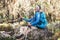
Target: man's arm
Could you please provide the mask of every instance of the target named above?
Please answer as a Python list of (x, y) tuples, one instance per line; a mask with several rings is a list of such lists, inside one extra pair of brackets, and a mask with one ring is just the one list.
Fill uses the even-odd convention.
[(31, 24), (32, 26), (36, 25), (39, 21), (40, 20), (40, 16), (39, 12), (37, 12), (35, 18), (37, 19), (33, 22), (31, 22)]
[(31, 22), (29, 21), (33, 20), (34, 17), (29, 19), (25, 18), (20, 15), (20, 17), (21, 19), (26, 21), (27, 22)]
[(25, 22), (31, 22), (29, 21), (33, 20), (33, 18), (27, 19), (28, 18), (23, 18), (23, 20), (27, 21)]

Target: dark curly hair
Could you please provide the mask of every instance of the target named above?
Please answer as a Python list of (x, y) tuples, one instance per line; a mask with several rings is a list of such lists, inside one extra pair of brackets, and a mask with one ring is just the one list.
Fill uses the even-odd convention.
[(36, 5), (40, 7), (38, 8), (41, 9), (41, 6), (40, 5)]

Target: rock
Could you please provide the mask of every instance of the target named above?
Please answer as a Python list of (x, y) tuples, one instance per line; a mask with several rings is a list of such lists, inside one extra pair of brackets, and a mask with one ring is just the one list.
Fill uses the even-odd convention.
[(28, 24), (24, 21), (21, 21), (20, 24), (22, 26)]
[(0, 34), (0, 36), (4, 38), (7, 37), (11, 37), (9, 34), (4, 31), (1, 31)]
[(60, 38), (57, 39), (60, 40)]
[(47, 35), (49, 34), (53, 34), (51, 33), (50, 33), (46, 30), (48, 29), (37, 29), (35, 30), (31, 30), (33, 31), (29, 32), (27, 36), (28, 40), (49, 40), (49, 37), (53, 36), (51, 35)]

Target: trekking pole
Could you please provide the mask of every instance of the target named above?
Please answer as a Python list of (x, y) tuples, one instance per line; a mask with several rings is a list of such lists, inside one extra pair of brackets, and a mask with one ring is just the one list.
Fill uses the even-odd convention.
[[(28, 35), (27, 34), (29, 33), (25, 33), (26, 35), (25, 36), (25, 40), (28, 40)], [(30, 31), (32, 31), (31, 26), (28, 26), (29, 29), (30, 27)]]
[(29, 40), (27, 38), (27, 32), (25, 35), (25, 40)]
[[(25, 34), (25, 36), (24, 40), (28, 40), (28, 31), (26, 31)], [(28, 25), (27, 27), (29, 27), (31, 29)]]

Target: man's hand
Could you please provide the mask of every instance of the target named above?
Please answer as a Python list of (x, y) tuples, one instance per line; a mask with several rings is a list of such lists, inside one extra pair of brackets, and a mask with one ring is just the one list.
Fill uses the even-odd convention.
[(31, 27), (31, 24), (29, 23), (28, 22), (28, 27), (32, 28)]
[(20, 18), (23, 19), (24, 17), (20, 15)]
[(20, 18), (24, 18), (21, 16), (20, 14)]
[(31, 24), (29, 23), (27, 24), (31, 26)]
[(23, 18), (20, 14), (20, 21), (24, 20), (23, 19)]

